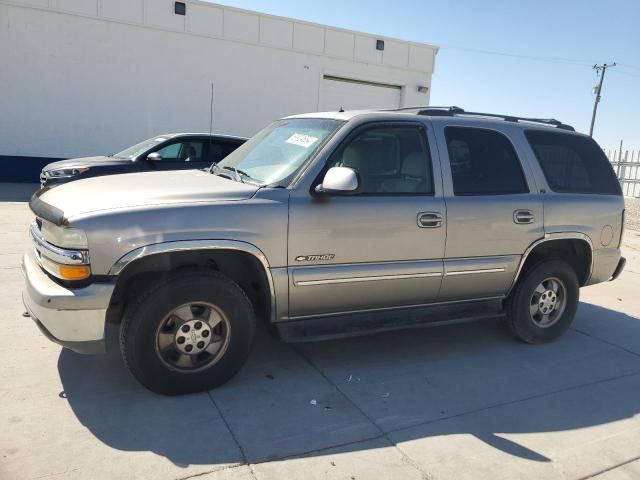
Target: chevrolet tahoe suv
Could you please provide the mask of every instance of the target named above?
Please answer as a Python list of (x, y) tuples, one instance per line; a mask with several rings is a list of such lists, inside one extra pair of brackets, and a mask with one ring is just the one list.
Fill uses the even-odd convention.
[(466, 320), (500, 317), (515, 337), (532, 345), (553, 340), (570, 328), (578, 305), (580, 287), (616, 279), (625, 265), (620, 250), (624, 219), (624, 203), (619, 183), (603, 152), (591, 138), (558, 121), (466, 112), (462, 109), (425, 107), (405, 110), (314, 113), (287, 117), (271, 124), (208, 171), (147, 172), (86, 179), (36, 193), (29, 204), (36, 218), (30, 229), (32, 244), (22, 260), (26, 281), (23, 299), (28, 313), (48, 338), (80, 353), (104, 352), (107, 327), (118, 326), (121, 356), (135, 378), (154, 392), (176, 394), (213, 388), (226, 382), (240, 369), (250, 352), (257, 321), (264, 321), (288, 343)]

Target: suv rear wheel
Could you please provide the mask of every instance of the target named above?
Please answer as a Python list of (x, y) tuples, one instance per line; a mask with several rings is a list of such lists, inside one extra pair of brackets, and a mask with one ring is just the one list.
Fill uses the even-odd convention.
[(242, 367), (249, 353), (255, 330), (255, 318), (251, 303), (242, 289), (234, 282), (217, 272), (207, 271), (188, 271), (169, 275), (166, 280), (152, 286), (126, 309), (120, 331), (120, 346), (124, 362), (137, 380), (149, 389), (157, 393), (172, 395), (195, 392), (214, 388), (226, 382)]
[(523, 273), (513, 291), (506, 302), (507, 314), (506, 324), (513, 335), (517, 338), (528, 343), (536, 344), (550, 341), (560, 336), (571, 326), (577, 309), (579, 298), (579, 284), (576, 274), (571, 266), (561, 259), (549, 259), (535, 265)]

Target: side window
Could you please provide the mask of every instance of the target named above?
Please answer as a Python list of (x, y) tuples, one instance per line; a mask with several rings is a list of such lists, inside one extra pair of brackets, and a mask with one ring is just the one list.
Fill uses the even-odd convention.
[(454, 193), (458, 196), (483, 195), (496, 195), (528, 193), (529, 191), (519, 160), (512, 144), (503, 134), (496, 131), (478, 128), (458, 127), (445, 127), (445, 134), (453, 181)]
[(175, 142), (157, 150), (157, 153), (161, 155), (162, 161), (185, 162), (194, 162), (203, 161), (202, 155), (203, 151), (203, 141), (194, 140), (194, 141)]
[(621, 191), (619, 183), (611, 166), (603, 152), (591, 138), (565, 133), (528, 130), (525, 134), (536, 156), (551, 189), (556, 192), (571, 193), (590, 193), (620, 195)]
[(178, 142), (179, 143), (173, 143), (161, 148), (156, 151), (162, 158), (163, 161), (177, 161), (180, 151), (182, 144)]
[(209, 161), (213, 163), (217, 163), (221, 160), (226, 156), (223, 152), (223, 145), (219, 143), (211, 143), (208, 148), (209, 148)]
[(209, 145), (209, 157), (208, 161), (215, 163), (219, 162), (236, 149), (242, 144), (233, 143), (227, 141), (219, 142), (215, 142), (215, 141)]
[(377, 195), (406, 194), (433, 195), (433, 187), (431, 161), (425, 133), (420, 126), (374, 126), (358, 133), (339, 148), (333, 155), (329, 163), (330, 166), (342, 166), (354, 169), (359, 175), (362, 188), (361, 194)]

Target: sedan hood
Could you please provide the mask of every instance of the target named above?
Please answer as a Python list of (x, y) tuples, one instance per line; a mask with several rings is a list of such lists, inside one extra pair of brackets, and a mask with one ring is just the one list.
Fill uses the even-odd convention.
[(244, 200), (252, 197), (258, 189), (257, 185), (235, 181), (198, 170), (187, 170), (183, 171), (149, 172), (97, 177), (79, 180), (41, 191), (31, 201), (32, 210), (39, 215), (51, 207), (66, 219), (98, 211), (131, 208), (142, 206), (167, 205), (201, 202), (228, 201)]
[(48, 164), (43, 168), (43, 172), (62, 169), (87, 167), (117, 165), (129, 164), (133, 161), (129, 159), (120, 159), (112, 157), (102, 156), (75, 158), (57, 161)]

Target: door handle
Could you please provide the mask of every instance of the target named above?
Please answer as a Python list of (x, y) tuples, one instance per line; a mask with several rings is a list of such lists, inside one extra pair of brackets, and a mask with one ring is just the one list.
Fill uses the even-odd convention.
[(521, 209), (523, 210), (515, 210), (513, 214), (513, 219), (516, 224), (530, 224), (534, 222), (535, 216), (531, 210)]
[(420, 228), (437, 228), (442, 226), (443, 220), (443, 216), (438, 212), (420, 212), (417, 217), (417, 223)]

